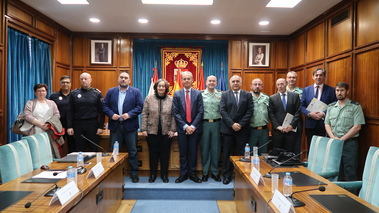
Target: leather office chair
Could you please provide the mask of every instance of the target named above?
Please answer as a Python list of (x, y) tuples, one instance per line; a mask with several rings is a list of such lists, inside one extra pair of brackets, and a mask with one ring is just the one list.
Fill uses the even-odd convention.
[(23, 137), (28, 143), (29, 144), (32, 160), (33, 165), (33, 169), (35, 169), (39, 168), (43, 165), (47, 165), (53, 161), (53, 157), (50, 142), (50, 140), (46, 132), (42, 132), (44, 133), (40, 133), (29, 136)]
[(308, 159), (307, 168), (312, 171), (325, 178), (331, 180), (337, 180), (339, 173), (341, 159), (342, 155), (343, 145), (343, 141), (324, 137), (317, 136), (313, 136), (311, 143)]
[(14, 142), (1, 146), (0, 147), (0, 172), (2, 183), (5, 183), (32, 171), (33, 171), (31, 154), (28, 143), (24, 140), (21, 140)]
[(350, 191), (358, 191), (360, 188), (359, 197), (374, 205), (379, 207), (379, 151), (379, 147), (371, 146), (369, 150), (366, 158), (365, 165), (363, 173), (362, 181), (349, 181), (333, 182), (341, 187), (346, 189)]

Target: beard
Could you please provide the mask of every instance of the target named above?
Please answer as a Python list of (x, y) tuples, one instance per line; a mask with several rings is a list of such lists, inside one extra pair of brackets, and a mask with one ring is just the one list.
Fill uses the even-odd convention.
[(337, 96), (337, 100), (343, 100), (347, 97), (342, 96)]
[(260, 91), (258, 90), (254, 90), (253, 93), (257, 95), (261, 94), (260, 93)]
[(127, 88), (129, 86), (126, 84), (120, 84), (118, 85), (122, 88)]

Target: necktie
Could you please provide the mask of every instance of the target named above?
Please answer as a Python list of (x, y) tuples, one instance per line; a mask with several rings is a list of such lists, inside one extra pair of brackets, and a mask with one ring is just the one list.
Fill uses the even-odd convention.
[(286, 102), (286, 99), (285, 98), (286, 94), (284, 92), (282, 95), (282, 102), (284, 109), (285, 111), (286, 109), (286, 104), (287, 106)]
[(233, 92), (235, 93), (235, 97), (237, 106), (238, 106), (239, 100), (238, 92)]
[(192, 122), (191, 110), (191, 106), (189, 94), (189, 90), (186, 90), (185, 100), (185, 104), (186, 118), (187, 122), (190, 123)]
[(319, 91), (319, 86), (317, 85), (316, 87), (315, 98), (318, 99)]

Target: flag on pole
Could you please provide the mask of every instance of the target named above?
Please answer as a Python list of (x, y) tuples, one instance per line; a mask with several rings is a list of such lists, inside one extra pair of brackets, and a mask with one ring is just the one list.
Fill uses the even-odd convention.
[(151, 79), (151, 82), (149, 90), (148, 95), (153, 95), (154, 93), (154, 84), (158, 79), (158, 71), (156, 65), (155, 66), (152, 70), (153, 70), (153, 75)]
[(203, 90), (205, 89), (204, 80), (204, 72), (203, 67), (203, 63), (202, 61), (201, 66), (199, 71), (198, 86), (198, 90)]
[(175, 92), (181, 89), (181, 70), (179, 69), (177, 70), (176, 71), (176, 78), (174, 80), (174, 84), (171, 95), (174, 95)]

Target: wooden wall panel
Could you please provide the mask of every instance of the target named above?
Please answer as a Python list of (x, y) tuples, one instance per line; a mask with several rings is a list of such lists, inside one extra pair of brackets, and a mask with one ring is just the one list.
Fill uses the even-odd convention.
[(7, 15), (11, 17), (15, 18), (21, 21), (30, 25), (33, 25), (33, 19), (32, 15), (29, 14), (18, 8), (17, 8), (10, 4), (8, 4), (7, 11)]
[(378, 16), (379, 12), (379, 1), (377, 0), (360, 0), (357, 5), (357, 20), (356, 24), (357, 30), (357, 46), (359, 46), (367, 44), (373, 42), (379, 41), (379, 20)]
[(61, 66), (56, 66), (54, 72), (52, 81), (53, 83), (53, 91), (58, 91), (60, 87), (60, 83), (59, 79), (64, 75), (66, 75), (70, 76), (71, 72), (70, 73), (70, 68), (65, 67)]
[(290, 40), (289, 57), (290, 67), (293, 67), (298, 66), (302, 64), (304, 64), (305, 60), (304, 58), (305, 54), (305, 33), (303, 33), (292, 39)]
[(37, 29), (50, 35), (53, 36), (55, 35), (55, 29), (47, 24), (37, 19), (36, 22), (36, 27)]
[(327, 78), (326, 83), (329, 85), (334, 87), (338, 82), (345, 82), (352, 86), (352, 59), (350, 55), (349, 57), (343, 58), (333, 61), (327, 62)]
[(293, 70), (296, 71), (297, 75), (297, 86), (301, 88), (303, 88), (307, 86), (305, 83), (305, 71), (304, 69), (301, 69), (297, 70)]
[(342, 52), (347, 51), (352, 49), (352, 33), (353, 35), (352, 26), (352, 12), (351, 8), (348, 8), (349, 14), (349, 18), (332, 26), (331, 23), (331, 17), (328, 21), (328, 56), (331, 56)]
[[(118, 85), (117, 80), (118, 76), (118, 72), (117, 71), (107, 70), (98, 70), (94, 71), (85, 71), (90, 74), (92, 78), (92, 82), (91, 86), (100, 90), (103, 96), (105, 96), (105, 95), (108, 90), (109, 89)], [(80, 88), (80, 74), (84, 71), (80, 70), (73, 70), (72, 75), (72, 88)]]
[(364, 110), (366, 116), (379, 119), (379, 86), (378, 82), (379, 76), (379, 49), (375, 49), (370, 51), (364, 52), (357, 55), (356, 56), (355, 72), (354, 87), (355, 85), (354, 92), (355, 90), (354, 96), (356, 100), (361, 104)]
[(118, 66), (123, 67), (127, 67), (127, 68), (131, 67), (131, 43), (130, 39), (122, 38), (121, 38), (118, 40), (119, 44), (119, 62)]
[(273, 94), (274, 82), (274, 72), (261, 72), (257, 71), (259, 72), (249, 72), (244, 74), (243, 79), (243, 89), (249, 91), (251, 91), (251, 84), (252, 80), (256, 78), (260, 78), (263, 82), (264, 85), (263, 90), (264, 93), (269, 95)]
[[(231, 69), (240, 69), (242, 68), (241, 64), (242, 50), (242, 41), (240, 40), (233, 40), (229, 42), (230, 48), (229, 61), (230, 65), (229, 65)], [(245, 60), (247, 60), (246, 58)]]
[(85, 39), (81, 37), (74, 37), (73, 40), (73, 45), (72, 47), (73, 51), (72, 64), (74, 66), (81, 66), (79, 67), (86, 66), (88, 63), (88, 49), (89, 47), (86, 43)]
[(324, 34), (325, 30), (324, 27), (324, 23), (321, 23), (311, 29), (307, 32), (307, 38), (306, 45), (307, 43), (306, 54), (306, 62), (311, 62), (324, 58), (325, 45), (324, 38)]
[(361, 171), (361, 175), (364, 167), (366, 156), (370, 146), (374, 146), (379, 147), (379, 142), (377, 134), (379, 131), (379, 124), (375, 124), (366, 119), (366, 124), (362, 126), (362, 128), (360, 132), (359, 141), (359, 166), (359, 170)]
[(288, 67), (288, 62), (287, 64), (288, 58), (288, 41), (276, 41), (272, 43), (274, 46), (274, 60), (273, 67), (277, 68), (278, 69), (287, 69)]
[(62, 31), (57, 31), (57, 38), (55, 42), (56, 44), (56, 50), (55, 54), (56, 62), (63, 63), (61, 64), (69, 65), (71, 62), (71, 48), (70, 35)]

